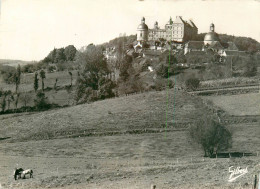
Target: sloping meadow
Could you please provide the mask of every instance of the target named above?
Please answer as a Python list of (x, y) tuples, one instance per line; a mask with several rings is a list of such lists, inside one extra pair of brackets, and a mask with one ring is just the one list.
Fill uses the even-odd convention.
[(99, 101), (89, 104), (84, 104), (66, 108), (58, 109), (42, 112), (4, 115), (0, 116), (0, 138), (10, 137), (10, 141), (20, 141), (37, 140), (63, 137), (73, 137), (99, 135), (111, 135), (123, 133), (137, 134), (144, 132), (160, 132), (165, 130), (185, 129), (196, 119), (200, 118), (201, 110), (205, 107), (199, 98), (190, 96), (189, 94), (173, 89), (168, 91), (152, 92)]

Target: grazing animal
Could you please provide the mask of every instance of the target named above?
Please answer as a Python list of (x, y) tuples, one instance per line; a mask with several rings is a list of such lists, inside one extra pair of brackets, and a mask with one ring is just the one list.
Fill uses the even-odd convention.
[(31, 179), (32, 177), (33, 179), (33, 171), (30, 169), (28, 169), (21, 172), (21, 176), (24, 180), (26, 176), (28, 174), (29, 174)]
[[(16, 169), (18, 168), (15, 168), (14, 173), (14, 179), (17, 180), (19, 178), (21, 178), (21, 174), (24, 170), (22, 168)], [(18, 176), (18, 177), (17, 178), (17, 176)]]

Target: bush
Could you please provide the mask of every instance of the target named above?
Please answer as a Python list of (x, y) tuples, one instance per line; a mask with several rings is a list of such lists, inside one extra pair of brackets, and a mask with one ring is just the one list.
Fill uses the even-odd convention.
[(225, 126), (220, 123), (212, 118), (213, 117), (207, 116), (205, 114), (194, 126), (190, 128), (190, 134), (193, 139), (199, 144), (200, 144), (204, 151), (204, 156), (207, 157), (211, 157), (215, 151), (216, 155), (220, 150), (225, 150), (232, 146), (232, 137), (231, 133), (227, 128), (226, 130)]
[(8, 84), (10, 84), (14, 82), (14, 81), (16, 70), (14, 67), (4, 65), (0, 65), (0, 76), (2, 76), (3, 80)]
[(48, 72), (51, 73), (55, 71), (56, 71), (56, 67), (52, 65), (48, 66)]
[(171, 64), (171, 65), (163, 63), (161, 63), (156, 69), (156, 74), (162, 77), (167, 78), (173, 75), (179, 74), (182, 70), (182, 68), (180, 68), (176, 65)]
[(37, 70), (36, 65), (32, 64), (28, 64), (23, 66), (22, 65), (21, 71), (24, 73), (32, 73), (36, 71)]
[(186, 88), (191, 90), (195, 90), (199, 87), (200, 83), (200, 80), (196, 78), (190, 78), (185, 81)]
[(38, 92), (36, 96), (36, 99), (34, 100), (35, 106), (37, 110), (46, 110), (50, 108), (51, 106), (47, 101), (47, 97), (45, 97), (45, 93), (41, 92)]

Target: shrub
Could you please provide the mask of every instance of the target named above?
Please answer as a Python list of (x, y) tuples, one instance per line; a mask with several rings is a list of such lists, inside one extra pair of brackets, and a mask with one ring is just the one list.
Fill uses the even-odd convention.
[(36, 99), (34, 100), (35, 106), (37, 110), (45, 110), (50, 108), (51, 106), (47, 101), (47, 99), (49, 98), (45, 97), (45, 93), (41, 92), (38, 92), (36, 96)]
[(199, 144), (200, 144), (204, 151), (204, 155), (205, 157), (212, 156), (215, 151), (216, 155), (220, 150), (225, 150), (232, 146), (232, 136), (230, 131), (223, 125), (209, 116), (205, 114), (194, 126), (190, 128), (190, 134), (193, 139)]
[(52, 65), (51, 65), (49, 66), (48, 67), (48, 72), (50, 73), (56, 71), (56, 67)]
[(32, 64), (29, 64), (22, 66), (21, 71), (24, 73), (32, 73), (36, 71), (37, 69), (36, 70), (36, 65)]
[(200, 80), (196, 78), (190, 78), (186, 80), (185, 83), (187, 89), (194, 90), (198, 88), (200, 83)]

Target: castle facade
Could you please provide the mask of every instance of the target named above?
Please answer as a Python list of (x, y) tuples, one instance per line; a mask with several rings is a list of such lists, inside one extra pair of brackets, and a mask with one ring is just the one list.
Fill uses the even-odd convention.
[(183, 20), (181, 16), (177, 16), (175, 20), (173, 21), (171, 17), (163, 29), (160, 28), (157, 21), (155, 22), (154, 27), (150, 29), (145, 23), (145, 18), (143, 17), (137, 29), (137, 41), (140, 42), (154, 41), (158, 41), (161, 39), (163, 39), (167, 41), (171, 41), (180, 42), (182, 43), (192, 39), (192, 38), (198, 34), (198, 29), (194, 23), (193, 21), (189, 20), (187, 21)]

